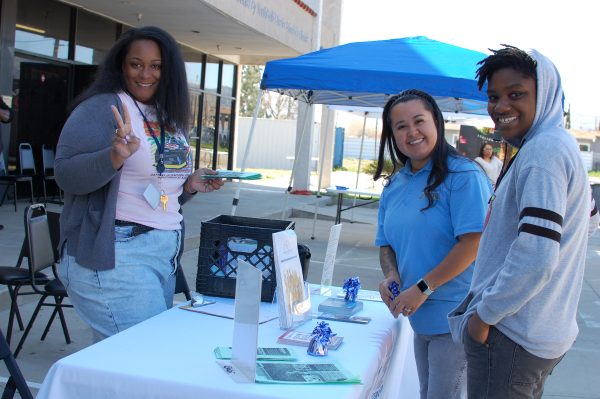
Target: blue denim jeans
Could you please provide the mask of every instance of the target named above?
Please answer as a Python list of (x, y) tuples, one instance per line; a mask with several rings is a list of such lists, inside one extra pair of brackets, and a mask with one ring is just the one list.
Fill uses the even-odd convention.
[(414, 334), (414, 351), (420, 386), (420, 399), (459, 399), (466, 398), (466, 360), (463, 346), (453, 341), (451, 334), (430, 335)]
[(132, 226), (115, 226), (115, 268), (106, 270), (96, 270), (83, 267), (76, 262), (74, 257), (68, 255), (65, 247), (58, 271), (59, 277), (67, 289), (70, 300), (78, 314), (92, 329), (96, 341), (106, 338), (158, 314), (172, 306), (175, 284), (175, 275), (181, 238), (180, 231), (154, 230), (132, 237)]
[(464, 344), (468, 362), (468, 390), (469, 398), (476, 399), (537, 399), (542, 397), (545, 380), (562, 358), (552, 359), (546, 359), (538, 357), (528, 352), (521, 346), (510, 339), (492, 325), (486, 343), (482, 344), (472, 339), (465, 327)]

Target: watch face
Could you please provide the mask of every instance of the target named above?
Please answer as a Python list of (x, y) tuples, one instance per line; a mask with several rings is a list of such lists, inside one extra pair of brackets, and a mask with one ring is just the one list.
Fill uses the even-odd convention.
[(432, 294), (433, 292), (425, 281), (425, 280), (422, 279), (417, 282), (417, 286), (420, 290), (423, 293), (428, 296)]

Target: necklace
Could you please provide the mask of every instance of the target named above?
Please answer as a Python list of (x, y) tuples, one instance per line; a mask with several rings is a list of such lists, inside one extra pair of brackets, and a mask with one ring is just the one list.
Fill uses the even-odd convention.
[(163, 211), (167, 210), (168, 195), (166, 193), (162, 188), (161, 179), (163, 173), (165, 169), (164, 161), (165, 139), (165, 130), (164, 123), (158, 112), (159, 106), (155, 105), (160, 123), (160, 142), (155, 134), (153, 129), (144, 113), (141, 109), (135, 98), (128, 91), (127, 93), (133, 101), (144, 121), (144, 123), (148, 130), (156, 145), (159, 156), (159, 159), (156, 165), (156, 169), (159, 174), (159, 184), (161, 187), (159, 200), (162, 205)]

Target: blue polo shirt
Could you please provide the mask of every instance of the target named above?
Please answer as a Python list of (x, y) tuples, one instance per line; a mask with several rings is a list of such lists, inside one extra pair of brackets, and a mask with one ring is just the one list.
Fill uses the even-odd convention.
[[(378, 226), (375, 242), (377, 246), (391, 246), (395, 253), (403, 290), (413, 285), (443, 260), (458, 241), (457, 237), (467, 233), (482, 232), (487, 209), (487, 204), (492, 192), (489, 180), (475, 163), (466, 158), (449, 156), (448, 161), (449, 172), (444, 182), (433, 191), (435, 199), (432, 207), (423, 211), (428, 202), (424, 192), (432, 166), (431, 160), (422, 169), (415, 173), (411, 171), (410, 161), (390, 179), (389, 183), (384, 189), (379, 203)], [(464, 272), (437, 289), (409, 319), (415, 332), (430, 335), (450, 332), (446, 315), (461, 302), (468, 292), (473, 271), (473, 263)]]

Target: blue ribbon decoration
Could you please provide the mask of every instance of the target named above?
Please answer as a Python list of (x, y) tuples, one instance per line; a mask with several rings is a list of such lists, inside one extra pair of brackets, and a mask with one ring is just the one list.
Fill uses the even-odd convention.
[(388, 288), (389, 288), (392, 294), (392, 298), (391, 299), (393, 300), (400, 294), (399, 287), (398, 283), (396, 281), (392, 281), (389, 286)]
[(348, 302), (355, 303), (357, 296), (359, 289), (360, 291), (361, 285), (360, 280), (358, 276), (352, 277), (347, 279), (343, 285), (343, 289), (346, 294), (344, 300)]
[(311, 339), (307, 350), (307, 354), (314, 356), (326, 356), (328, 352), (328, 348), (327, 346), (330, 342), (332, 337), (337, 334), (332, 334), (332, 331), (327, 322), (322, 321), (317, 323), (317, 326), (313, 329)]

